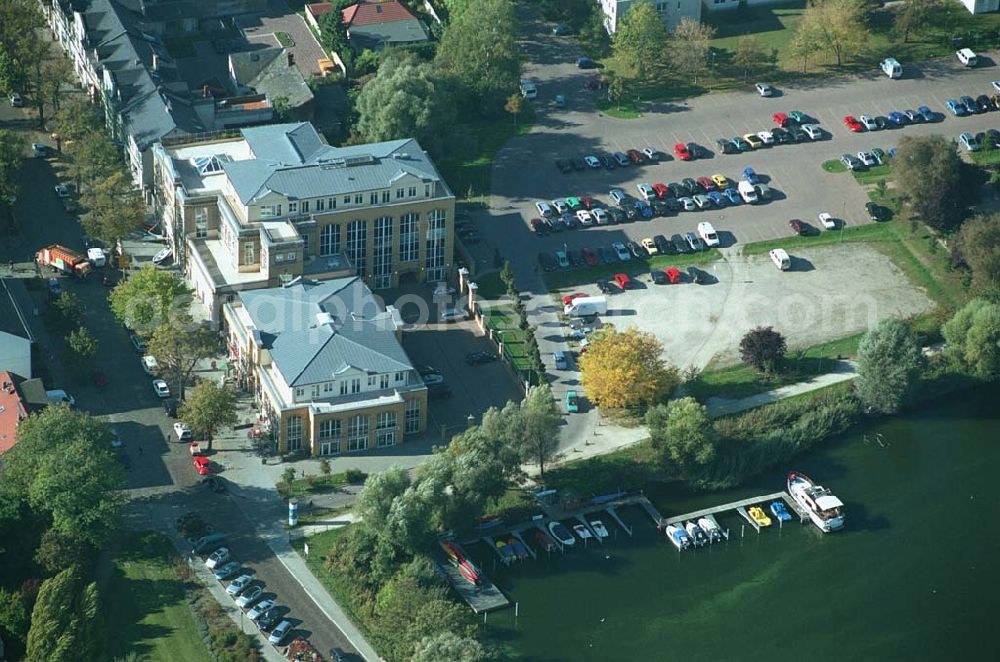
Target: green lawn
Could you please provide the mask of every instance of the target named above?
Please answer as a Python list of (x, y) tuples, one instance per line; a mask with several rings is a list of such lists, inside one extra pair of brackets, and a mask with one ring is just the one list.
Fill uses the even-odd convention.
[(438, 164), (445, 178), (457, 198), (471, 200), (488, 196), (491, 190), (491, 167), (494, 156), (511, 138), (530, 132), (534, 118), (534, 114), (530, 104), (525, 104), (525, 109), (520, 115), (516, 124), (510, 115), (459, 125), (454, 128), (456, 134), (464, 134), (465, 140), (459, 141), (460, 147), (450, 150), (447, 157), (439, 160)]
[(173, 568), (180, 560), (169, 540), (157, 533), (146, 532), (129, 534), (108, 561), (103, 562), (98, 572), (107, 629), (103, 639), (105, 646), (103, 659), (112, 659), (134, 651), (143, 661), (184, 662), (210, 661), (209, 652), (198, 631), (192, 611), (185, 598), (188, 587)]
[(486, 326), (494, 331), (499, 339), (503, 344), (504, 350), (509, 357), (514, 368), (520, 371), (525, 371), (530, 368), (525, 345), (525, 336), (527, 332), (521, 330), (518, 325), (518, 317), (512, 308), (506, 305), (483, 308), (483, 312), (486, 319)]
[(555, 294), (560, 290), (569, 290), (585, 284), (592, 284), (598, 280), (611, 280), (615, 273), (623, 272), (632, 275), (647, 274), (651, 268), (665, 269), (672, 266), (683, 267), (711, 262), (721, 258), (717, 248), (693, 254), (655, 256), (640, 260), (636, 259), (614, 265), (598, 265), (562, 271), (548, 272), (544, 277), (550, 291)]
[(987, 166), (1000, 164), (1000, 149), (992, 148), (994, 149), (984, 149), (978, 152), (972, 152), (968, 155), (975, 164)]
[(891, 164), (885, 164), (872, 167), (859, 171), (855, 171), (852, 173), (857, 182), (863, 186), (877, 184), (880, 180), (884, 180), (888, 181), (891, 177)]

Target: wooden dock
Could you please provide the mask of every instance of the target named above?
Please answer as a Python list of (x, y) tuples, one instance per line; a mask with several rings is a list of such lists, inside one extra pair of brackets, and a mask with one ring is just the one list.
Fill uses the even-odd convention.
[(537, 559), (537, 554), (531, 545), (528, 544), (526, 540), (522, 536), (523, 528), (518, 530), (512, 530), (510, 535), (522, 543), (532, 559)]
[(668, 525), (673, 525), (711, 515), (715, 515), (723, 512), (735, 510), (752, 522), (745, 510), (749, 506), (767, 503), (777, 500), (782, 500), (792, 512), (799, 516), (800, 521), (804, 521), (808, 516), (787, 492), (783, 491), (771, 494), (753, 497), (681, 515), (667, 519), (664, 523)]
[(608, 506), (605, 510), (616, 523), (631, 537), (633, 536), (632, 529), (627, 525), (624, 522), (620, 517), (613, 506)]
[(485, 575), (480, 568), (479, 574), (482, 583), (476, 586), (465, 580), (455, 567), (443, 559), (443, 555), (437, 559), (437, 565), (439, 569), (459, 595), (465, 600), (476, 614), (491, 611), (509, 606), (510, 601)]

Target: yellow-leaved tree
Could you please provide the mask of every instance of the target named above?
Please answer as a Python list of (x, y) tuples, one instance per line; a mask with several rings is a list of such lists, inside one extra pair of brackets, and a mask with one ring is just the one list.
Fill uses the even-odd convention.
[(662, 345), (653, 335), (633, 327), (621, 332), (614, 329), (608, 330), (591, 342), (579, 360), (583, 383), (589, 400), (601, 408), (614, 409), (655, 404), (672, 391), (679, 383), (678, 369), (662, 359)]

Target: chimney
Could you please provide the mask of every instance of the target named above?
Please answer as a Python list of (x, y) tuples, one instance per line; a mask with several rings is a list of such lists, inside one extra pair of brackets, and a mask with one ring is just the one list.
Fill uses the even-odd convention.
[(151, 67), (153, 71), (158, 71), (158, 56), (156, 53), (152, 53), (152, 62)]
[(294, 56), (292, 52), (288, 51), (286, 51), (287, 55), (287, 62), (289, 67), (294, 66)]

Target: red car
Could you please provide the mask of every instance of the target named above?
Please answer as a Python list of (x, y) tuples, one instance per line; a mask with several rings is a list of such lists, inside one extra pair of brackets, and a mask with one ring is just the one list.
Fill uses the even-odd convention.
[(785, 128), (789, 126), (795, 122), (784, 113), (779, 112), (772, 115), (772, 119), (779, 127)]
[(682, 274), (677, 268), (671, 267), (667, 269), (666, 268), (665, 273), (670, 284), (682, 284)]
[(93, 369), (91, 375), (92, 381), (96, 387), (101, 388), (105, 387), (108, 383), (108, 379), (106, 375), (101, 370)]
[(673, 149), (674, 153), (678, 159), (683, 161), (687, 161), (692, 159), (692, 155), (690, 151), (685, 144), (679, 143), (675, 144)]
[(706, 192), (710, 192), (716, 190), (716, 186), (714, 182), (708, 177), (699, 177), (696, 181), (699, 186)]
[(627, 157), (636, 165), (642, 164), (644, 160), (643, 154), (637, 150), (633, 149), (629, 149), (626, 153)]
[(588, 266), (596, 266), (599, 262), (599, 258), (595, 252), (591, 249), (587, 247), (583, 247), (581, 250), (581, 255), (583, 259)]
[(614, 280), (617, 285), (623, 290), (630, 289), (631, 285), (631, 279), (627, 274), (623, 273), (616, 273), (614, 276)]
[(193, 458), (193, 463), (199, 475), (209, 475), (213, 472), (209, 458), (202, 456), (197, 456)]
[(864, 130), (864, 126), (853, 116), (849, 115), (845, 116), (843, 121), (846, 127), (853, 132), (861, 132)]
[(593, 204), (593, 200), (591, 196), (586, 195), (582, 195), (577, 199), (579, 199), (584, 208), (588, 210), (592, 209)]
[(797, 219), (793, 219), (789, 221), (790, 228), (798, 235), (803, 236), (807, 234), (807, 227), (801, 220)]
[(577, 292), (563, 296), (562, 300), (563, 306), (569, 305), (574, 299), (587, 296), (587, 294), (580, 292)]
[(669, 190), (667, 186), (661, 182), (657, 182), (652, 185), (653, 190), (656, 194), (658, 198), (662, 198), (669, 197)]

